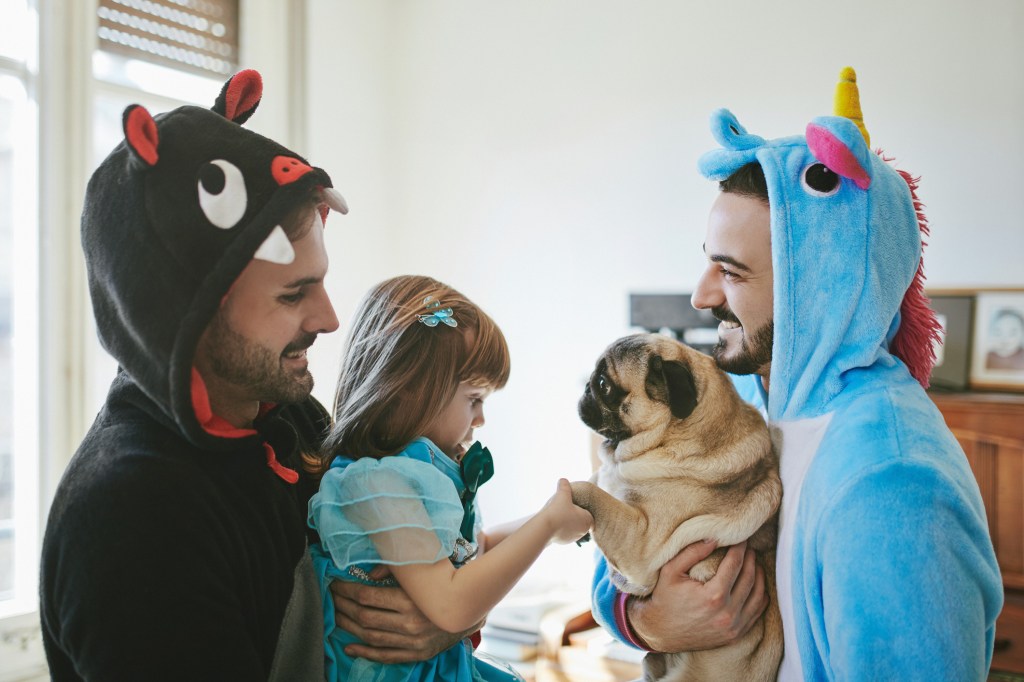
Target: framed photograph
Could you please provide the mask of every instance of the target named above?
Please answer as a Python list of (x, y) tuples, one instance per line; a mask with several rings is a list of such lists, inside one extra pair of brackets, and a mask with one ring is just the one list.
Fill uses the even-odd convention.
[(974, 296), (965, 293), (954, 295), (930, 295), (931, 304), (942, 327), (942, 343), (935, 346), (936, 362), (930, 378), (930, 384), (932, 389), (957, 391), (964, 390), (969, 386), (971, 358), (971, 338), (973, 330)]
[(970, 381), (972, 388), (1024, 391), (1024, 290), (1011, 292), (1003, 291), (978, 291), (976, 301)]

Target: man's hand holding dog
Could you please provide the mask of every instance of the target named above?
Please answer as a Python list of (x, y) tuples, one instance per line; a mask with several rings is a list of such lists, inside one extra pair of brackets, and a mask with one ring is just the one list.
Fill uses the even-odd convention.
[(742, 543), (729, 548), (714, 577), (704, 583), (691, 579), (688, 574), (691, 568), (709, 555), (717, 547), (711, 542), (691, 544), (661, 568), (656, 587), (650, 597), (629, 599), (628, 616), (634, 632), (655, 651), (664, 652), (693, 651), (718, 647), (735, 641), (748, 631), (768, 605), (764, 572), (755, 562), (755, 552)]

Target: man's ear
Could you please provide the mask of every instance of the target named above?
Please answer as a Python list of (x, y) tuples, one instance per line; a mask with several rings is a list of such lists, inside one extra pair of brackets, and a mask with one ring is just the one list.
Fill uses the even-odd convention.
[(648, 374), (645, 387), (650, 398), (666, 403), (670, 408), (672, 415), (678, 419), (686, 419), (697, 406), (697, 392), (693, 377), (687, 365), (678, 361), (664, 361), (660, 356), (652, 355), (648, 363)]

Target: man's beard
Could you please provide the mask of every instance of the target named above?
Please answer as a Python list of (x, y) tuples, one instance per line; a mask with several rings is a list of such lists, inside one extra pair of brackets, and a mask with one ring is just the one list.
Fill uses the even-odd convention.
[(230, 325), (222, 312), (218, 312), (210, 324), (205, 339), (207, 355), (211, 370), (221, 379), (234, 385), (256, 401), (289, 404), (301, 402), (309, 396), (313, 387), (313, 378), (307, 367), (297, 371), (287, 372), (281, 364), (281, 355), (308, 348), (316, 338), (317, 334), (303, 333), (289, 344), (280, 355), (276, 355), (268, 349), (236, 332)]
[[(744, 327), (739, 348), (730, 354), (724, 340), (720, 340), (711, 350), (711, 354), (719, 368), (730, 373), (740, 375), (756, 374), (771, 365), (774, 331), (774, 321), (770, 320), (764, 325), (749, 335)], [(725, 307), (712, 308), (712, 314), (719, 320), (733, 322), (739, 324), (739, 320)]]

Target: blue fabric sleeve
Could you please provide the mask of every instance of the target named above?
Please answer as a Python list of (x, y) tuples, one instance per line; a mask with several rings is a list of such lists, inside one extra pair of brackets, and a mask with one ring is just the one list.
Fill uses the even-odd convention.
[[(879, 465), (838, 492), (812, 541), (818, 545), (820, 557), (818, 566), (803, 566), (805, 572), (814, 570), (817, 580), (802, 580), (805, 591), (820, 585), (820, 594), (807, 594), (808, 601), (824, 608), (811, 616), (810, 629), (816, 632), (817, 648), (809, 640), (801, 643), (803, 661), (820, 660), (832, 680), (897, 679), (985, 680), (987, 674), (995, 629), (986, 627), (986, 615), (998, 610), (1002, 599), (998, 566), (994, 566), (984, 513), (966, 504), (964, 490), (932, 467), (904, 459)], [(803, 552), (810, 562), (815, 552)]]
[(728, 376), (741, 398), (752, 405), (760, 411), (764, 412), (766, 408), (765, 403), (765, 394), (760, 376), (755, 374), (751, 375), (738, 375), (728, 374)]
[(596, 621), (619, 641), (633, 649), (642, 650), (634, 645), (619, 629), (615, 616), (615, 603), (620, 593), (610, 580), (607, 562), (603, 554), (597, 551), (595, 569), (592, 586), (592, 612)]
[(455, 545), (464, 512), (452, 481), (431, 464), (404, 457), (393, 456), (381, 459), (365, 458), (356, 461), (342, 469), (332, 468), (323, 476), (318, 493), (309, 502), (309, 524), (319, 532), (323, 547), (330, 555), (339, 571), (357, 565), (382, 563), (392, 565), (434, 563), (449, 556)]

